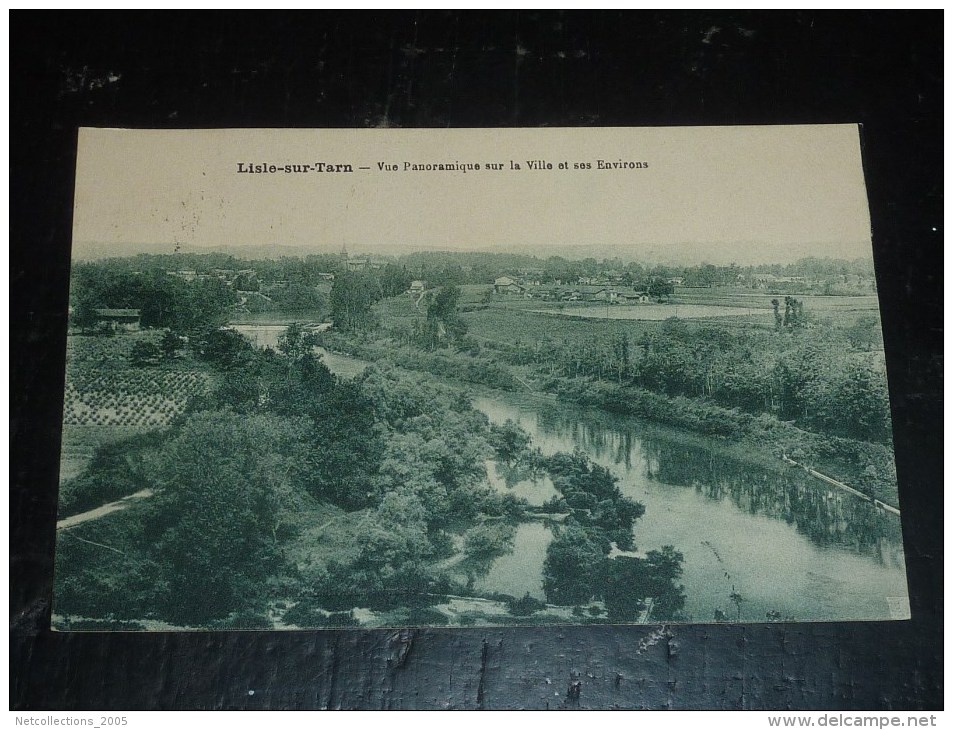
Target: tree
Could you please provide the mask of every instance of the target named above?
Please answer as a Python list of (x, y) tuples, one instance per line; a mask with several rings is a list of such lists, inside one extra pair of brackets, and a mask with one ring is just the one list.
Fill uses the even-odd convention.
[(790, 296), (785, 296), (784, 300), (785, 308), (782, 322), (784, 327), (791, 329), (797, 329), (805, 324), (803, 307), (803, 303), (795, 298)]
[(304, 423), (268, 415), (240, 415), (223, 412), (205, 412), (192, 416), (153, 458), (150, 470), (156, 495), (149, 502), (142, 537), (161, 569), (157, 580), (164, 588), (157, 610), (165, 617), (177, 622), (202, 625), (235, 611), (263, 605), (265, 580), (283, 570), (282, 544), (290, 534), (289, 519), (299, 507), (296, 496), (305, 475), (305, 462), (300, 455), (307, 451)]
[(184, 338), (168, 330), (164, 335), (159, 344), (164, 359), (169, 360), (173, 360), (177, 357), (179, 352), (183, 347), (185, 343)]
[(84, 332), (88, 332), (92, 330), (97, 326), (99, 319), (96, 311), (97, 307), (95, 301), (88, 295), (77, 296), (77, 302), (73, 310), (71, 319), (73, 324), (78, 327)]
[(390, 297), (397, 296), (404, 293), (409, 289), (412, 279), (410, 274), (405, 266), (392, 263), (388, 263), (383, 268), (380, 275), (380, 280), (382, 295), (384, 297)]
[(130, 356), (130, 360), (133, 366), (140, 367), (155, 365), (159, 363), (163, 353), (159, 346), (153, 342), (140, 340), (134, 343)]
[(682, 553), (676, 550), (671, 545), (666, 545), (659, 551), (653, 550), (648, 552), (646, 556), (647, 595), (654, 597), (652, 618), (658, 620), (673, 620), (679, 617), (685, 603), (684, 586), (677, 582), (682, 578), (684, 557)]
[(637, 620), (645, 605), (644, 599), (650, 597), (642, 591), (646, 590), (646, 564), (644, 560), (625, 555), (606, 561), (605, 578), (603, 589), (603, 597), (609, 619), (613, 621), (630, 622)]
[[(329, 501), (346, 509), (357, 509), (369, 506), (379, 497), (373, 480), (379, 469), (384, 447), (381, 429), (375, 422), (373, 410), (369, 399), (362, 394), (359, 387), (350, 383), (337, 383), (314, 377), (301, 379), (290, 392), (274, 397), (290, 411), (308, 415), (312, 420), (311, 441), (320, 452), (320, 457), (309, 465), (308, 489), (313, 496), (324, 501)], [(327, 368), (320, 361), (317, 365), (319, 370)]]
[(882, 348), (882, 337), (879, 319), (875, 316), (871, 315), (861, 315), (852, 325), (848, 327), (845, 334), (852, 347), (859, 350), (869, 351), (876, 346)]
[(316, 345), (316, 338), (314, 334), (305, 330), (301, 323), (291, 323), (278, 338), (277, 348), (280, 353), (291, 360), (296, 361), (313, 352)]
[(301, 312), (321, 309), (324, 305), (324, 299), (315, 288), (300, 281), (291, 281), (286, 288), (276, 290), (270, 294), (276, 307), (285, 312)]
[(258, 292), (260, 289), (260, 284), (254, 272), (245, 272), (237, 275), (232, 283), (233, 288), (237, 291), (250, 292)]
[(197, 331), (211, 327), (220, 327), (227, 323), (230, 309), (237, 301), (235, 292), (219, 279), (202, 279), (189, 283), (175, 295), (172, 322), (162, 322), (156, 326), (168, 326), (179, 332)]
[(335, 277), (330, 296), (331, 318), (336, 328), (345, 331), (365, 330), (373, 326), (372, 306), (382, 297), (379, 281), (372, 275), (364, 272), (343, 272)]
[(825, 424), (832, 432), (852, 438), (889, 444), (891, 432), (890, 423), (889, 399), (886, 381), (881, 371), (875, 371), (864, 363), (850, 362), (832, 385), (828, 397), (821, 406)]
[(620, 621), (634, 621), (647, 606), (646, 599), (652, 599), (651, 618), (657, 620), (671, 620), (679, 618), (685, 602), (684, 587), (678, 582), (682, 575), (683, 555), (670, 546), (664, 546), (661, 551), (650, 551), (644, 559), (622, 556), (606, 561), (604, 591), (604, 601), (610, 619)]
[(425, 324), (419, 333), (419, 337), (426, 348), (432, 350), (439, 346), (445, 341), (458, 341), (467, 333), (467, 327), (457, 311), (461, 290), (455, 286), (443, 286), (436, 293), (430, 292), (426, 293), (427, 313)]
[(505, 463), (510, 464), (519, 458), (527, 449), (531, 441), (530, 436), (518, 425), (508, 418), (503, 425), (492, 424), (490, 428), (490, 441), (496, 450), (499, 459)]
[(614, 368), (617, 372), (618, 381), (621, 385), (623, 378), (628, 376), (630, 365), (630, 350), (629, 339), (626, 333), (621, 332), (612, 337), (612, 345)]
[(224, 369), (231, 369), (245, 364), (252, 356), (254, 351), (250, 342), (237, 331), (229, 329), (213, 329), (198, 338), (197, 345), (197, 353), (199, 357), (212, 363)]
[(821, 343), (812, 341), (808, 342), (801, 341), (795, 348), (784, 353), (773, 369), (773, 376), (778, 397), (779, 417), (785, 420), (800, 418), (810, 420), (816, 416), (816, 411), (825, 401), (823, 383), (829, 379), (829, 373), (833, 369), (830, 351), (824, 348)]
[(464, 558), (459, 565), (459, 570), (466, 573), (468, 577), (468, 586), (472, 586), (476, 578), (484, 576), (488, 573), (496, 559), (513, 551), (516, 531), (516, 525), (507, 522), (497, 521), (478, 524), (466, 532), (464, 536)]
[(484, 561), (491, 561), (496, 558), (512, 551), (516, 529), (514, 525), (503, 522), (489, 522), (476, 525), (464, 534), (464, 551), (469, 559)]
[(653, 298), (660, 302), (670, 296), (674, 293), (674, 286), (667, 280), (661, 277), (655, 276), (650, 279), (648, 286), (648, 294)]
[(572, 605), (586, 603), (599, 593), (603, 566), (610, 547), (607, 540), (601, 544), (595, 540), (588, 530), (573, 524), (569, 524), (559, 530), (548, 547), (543, 569), (543, 587), (549, 602), (561, 605)]
[(431, 567), (434, 548), (428, 536), (425, 509), (414, 495), (401, 491), (386, 494), (377, 508), (368, 514), (360, 541), (358, 556), (347, 566), (332, 567), (328, 576), (315, 587), (318, 592), (324, 594), (343, 594), (350, 601), (357, 599), (364, 605), (380, 608), (426, 604), (434, 601), (428, 594), (432, 578)]

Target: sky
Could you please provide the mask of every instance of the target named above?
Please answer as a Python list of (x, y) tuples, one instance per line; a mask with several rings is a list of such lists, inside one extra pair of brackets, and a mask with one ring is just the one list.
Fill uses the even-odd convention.
[[(74, 259), (128, 253), (255, 247), (294, 248), (303, 253), (340, 251), (396, 253), (420, 250), (488, 250), (688, 264), (787, 263), (806, 256), (871, 259), (870, 221), (856, 125), (807, 125), (799, 126), (638, 128), (270, 130), (80, 130), (73, 236)], [(239, 164), (313, 165), (318, 162), (351, 166), (353, 172), (239, 173)], [(413, 171), (406, 164), (480, 164), (480, 171)], [(598, 169), (598, 161), (644, 164), (641, 168)], [(526, 162), (538, 160), (544, 169), (532, 170)]]

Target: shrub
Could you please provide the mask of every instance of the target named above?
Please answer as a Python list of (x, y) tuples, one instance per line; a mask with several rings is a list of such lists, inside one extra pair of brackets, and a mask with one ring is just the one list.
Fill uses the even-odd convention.
[(213, 624), (214, 628), (225, 629), (270, 629), (275, 628), (272, 620), (265, 615), (250, 609), (244, 609), (236, 613), (232, 614), (226, 618)]
[(509, 612), (515, 616), (528, 616), (546, 607), (544, 602), (534, 598), (527, 592), (523, 597), (509, 602), (508, 607)]
[(412, 626), (438, 626), (447, 625), (449, 621), (446, 615), (434, 608), (430, 607), (416, 607), (411, 610), (407, 620), (408, 624)]

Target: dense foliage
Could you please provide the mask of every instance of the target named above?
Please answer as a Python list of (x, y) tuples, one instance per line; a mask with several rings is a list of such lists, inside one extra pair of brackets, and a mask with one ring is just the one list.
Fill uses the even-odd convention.
[(381, 284), (377, 277), (371, 273), (363, 272), (345, 272), (336, 275), (330, 296), (330, 316), (337, 329), (344, 331), (366, 330), (375, 323), (371, 307), (382, 298)]
[(142, 327), (163, 327), (182, 332), (224, 324), (227, 320), (230, 309), (237, 301), (236, 292), (217, 279), (200, 279), (189, 281), (174, 277), (161, 270), (129, 271), (119, 266), (102, 263), (74, 265), (71, 291), (74, 323), (86, 331), (95, 327), (97, 320), (95, 310), (101, 308), (136, 309), (140, 311)]
[[(598, 260), (594, 258), (572, 259), (561, 256), (539, 256), (498, 252), (425, 251), (378, 258), (379, 276), (385, 298), (405, 292), (412, 280), (423, 280), (432, 288), (477, 284), (492, 284), (497, 277), (523, 272), (543, 282), (574, 282), (581, 277), (596, 277), (610, 270), (622, 284), (647, 289), (653, 284), (660, 288), (671, 279), (680, 279), (685, 286), (703, 288), (747, 282), (764, 281), (763, 274), (769, 274), (776, 279), (796, 280), (771, 282), (771, 290), (780, 293), (806, 288), (798, 279), (813, 281), (821, 294), (848, 293), (869, 293), (873, 280), (872, 261), (861, 259), (850, 261), (831, 259), (807, 258), (784, 265), (651, 265), (614, 258)], [(344, 256), (339, 253), (314, 254), (297, 257), (238, 258), (224, 253), (179, 253), (164, 255), (145, 254), (84, 264), (126, 273), (137, 272), (190, 270), (202, 275), (222, 269), (254, 271), (258, 282), (280, 281), (311, 288), (321, 284), (330, 275), (338, 276), (346, 271)], [(867, 282), (861, 291), (853, 291), (849, 282), (858, 278)], [(663, 288), (656, 293), (663, 296), (670, 292)]]
[(643, 505), (625, 498), (617, 485), (617, 478), (605, 468), (593, 463), (584, 453), (556, 454), (545, 461), (545, 466), (560, 496), (547, 503), (548, 510), (569, 512), (566, 522), (557, 531), (547, 550), (542, 583), (549, 601), (562, 605), (586, 604), (595, 599), (604, 600), (610, 620), (634, 622), (642, 611), (650, 608), (654, 619), (669, 620), (679, 618), (685, 602), (684, 589), (677, 581), (681, 574), (682, 555), (669, 546), (649, 553), (645, 558), (623, 555), (609, 557), (613, 545), (622, 550), (633, 550), (633, 524), (645, 514)]
[[(546, 555), (542, 584), (549, 602), (578, 609), (600, 600), (611, 620), (678, 619), (684, 606), (681, 554), (671, 547), (636, 554), (634, 527), (645, 508), (623, 495), (613, 474), (581, 453), (542, 457), (518, 425), (490, 425), (465, 396), (389, 367), (372, 367), (354, 381), (340, 380), (313, 351), (316, 344), (450, 379), (511, 390), (542, 389), (567, 400), (781, 451), (816, 465), (845, 464), (852, 484), (881, 496), (893, 480), (886, 384), (877, 354), (879, 322), (863, 317), (836, 332), (791, 296), (776, 300), (776, 327), (734, 327), (670, 320), (656, 326), (591, 334), (581, 341), (538, 335), (480, 339), (468, 334), (468, 315), (495, 307), (491, 288), (465, 305), (460, 285), (491, 284), (498, 275), (522, 269), (535, 278), (570, 281), (614, 269), (616, 278), (662, 299), (673, 296), (672, 276), (695, 286), (714, 286), (759, 273), (754, 267), (644, 267), (637, 264), (509, 255), (420, 253), (352, 272), (339, 255), (252, 262), (256, 273), (241, 273), (229, 284), (208, 274), (192, 278), (173, 274), (251, 265), (221, 255), (149, 257), (76, 265), (72, 293), (73, 323), (83, 330), (97, 330), (96, 308), (139, 308), (145, 334), (96, 338), (122, 354), (71, 376), (66, 423), (165, 427), (100, 447), (85, 472), (63, 485), (61, 514), (71, 514), (148, 488), (154, 495), (122, 512), (66, 530), (58, 548), (57, 612), (119, 622), (157, 620), (179, 625), (255, 628), (274, 624), (345, 626), (356, 623), (353, 607), (410, 611), (410, 618), (439, 624), (447, 617), (432, 607), (442, 595), (479, 593), (473, 587), (499, 557), (513, 551), (519, 521), (543, 518), (554, 536)], [(299, 325), (289, 326), (274, 350), (257, 351), (239, 334), (221, 326), (236, 306), (306, 313), (328, 306), (335, 331), (317, 337)], [(546, 472), (558, 494), (535, 516), (525, 502), (491, 488), (485, 472), (490, 459), (508, 474)], [(787, 266), (786, 276), (863, 277), (863, 266), (813, 260)], [(512, 617), (531, 616), (545, 606), (529, 596), (503, 596)], [(380, 327), (383, 305), (404, 311), (402, 325)], [(119, 401), (143, 405), (143, 420), (132, 423)], [(156, 391), (141, 395), (122, 385), (141, 382)], [(428, 291), (412, 298), (406, 291), (418, 279)]]
[[(890, 443), (889, 401), (882, 363), (861, 350), (850, 348), (846, 340), (822, 325), (802, 330), (775, 332), (751, 329), (734, 330), (707, 324), (692, 324), (673, 318), (634, 339), (622, 331), (610, 336), (594, 337), (586, 344), (542, 340), (520, 345), (485, 343), (483, 351), (492, 350), (508, 364), (533, 366), (547, 376), (586, 377), (632, 386), (671, 397), (683, 396), (754, 414), (771, 414), (815, 431), (878, 443)], [(858, 332), (853, 339), (869, 343), (869, 338)]]
[[(293, 601), (299, 617), (361, 605), (376, 607), (425, 606), (441, 593), (464, 588), (439, 569), (440, 561), (458, 553), (471, 579), (512, 546), (514, 524), (526, 507), (509, 495), (500, 495), (486, 482), (485, 461), (495, 453), (489, 423), (463, 396), (387, 370), (371, 369), (355, 382), (336, 379), (313, 353), (307, 334), (293, 326), (280, 341), (278, 352), (242, 349), (239, 367), (230, 346), (209, 361), (223, 374), (214, 390), (194, 400), (168, 431), (103, 447), (84, 473), (64, 487), (65, 503), (72, 511), (147, 488), (155, 494), (116, 516), (75, 526), (61, 543), (57, 558), (67, 580), (57, 595), (57, 612), (121, 620), (151, 618), (189, 625), (210, 625), (226, 620), (255, 624), (279, 594)], [(318, 555), (316, 516), (329, 511), (342, 520), (354, 514), (354, 540), (317, 563), (297, 560), (296, 555)], [(207, 359), (209, 342), (195, 343)], [(92, 596), (79, 586), (96, 586)], [(455, 548), (453, 534), (463, 536)]]

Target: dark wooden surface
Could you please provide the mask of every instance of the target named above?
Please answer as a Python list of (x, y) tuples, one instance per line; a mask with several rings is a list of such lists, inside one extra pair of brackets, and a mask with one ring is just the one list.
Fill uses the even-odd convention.
[[(11, 606), (11, 707), (16, 709), (297, 708), (478, 708), (935, 709), (942, 706), (942, 348), (942, 15), (938, 12), (876, 13), (399, 13), (286, 15), (42, 13), (11, 14)], [(77, 126), (206, 127), (229, 126), (560, 126), (862, 122), (876, 259), (884, 320), (913, 618), (907, 622), (832, 624), (273, 633), (52, 634), (49, 622), (75, 139)]]

